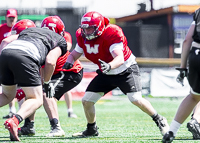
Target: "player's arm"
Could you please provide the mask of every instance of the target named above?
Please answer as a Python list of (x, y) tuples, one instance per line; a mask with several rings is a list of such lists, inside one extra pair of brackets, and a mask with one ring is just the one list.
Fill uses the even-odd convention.
[(12, 35), (8, 37), (4, 39), (3, 39), (0, 45), (0, 53), (2, 49), (10, 43), (18, 38), (18, 35)]
[(61, 55), (62, 51), (61, 51), (60, 47), (56, 47), (50, 51), (46, 57), (45, 65), (44, 70), (44, 82), (49, 82), (51, 78), (51, 77), (53, 74), (56, 64), (57, 60)]
[(110, 46), (109, 50), (113, 58), (113, 60), (107, 64), (110, 64), (112, 70), (113, 69), (114, 69), (120, 66), (124, 63), (124, 59), (123, 48), (123, 43), (122, 42), (118, 43), (115, 43)]
[(123, 43), (121, 42), (119, 43), (115, 43), (111, 45), (109, 49), (111, 54), (113, 58), (113, 60), (111, 62), (107, 63), (106, 62), (101, 60), (100, 58), (99, 61), (101, 65), (101, 69), (103, 73), (107, 73), (108, 72), (112, 69), (118, 68), (120, 66), (124, 63), (124, 59), (123, 48)]
[(80, 57), (83, 53), (83, 49), (82, 48), (78, 46), (78, 45), (77, 43), (75, 49), (71, 52), (66, 61), (66, 62), (62, 68), (65, 69), (71, 69), (72, 68), (75, 61), (80, 58)]
[(183, 42), (182, 49), (181, 59), (181, 63), (180, 67), (182, 68), (186, 68), (187, 64), (187, 60), (191, 46), (192, 42), (193, 42), (193, 38), (192, 37), (194, 32), (195, 24), (191, 24), (190, 28), (189, 29)]
[(180, 68), (176, 68), (176, 70), (178, 70), (180, 72), (176, 79), (178, 83), (180, 83), (183, 87), (184, 85), (184, 77), (186, 77), (188, 73), (187, 70), (187, 59), (190, 51), (191, 45), (193, 41), (193, 38), (192, 38), (194, 31), (195, 27), (195, 23), (193, 22), (190, 27), (183, 42), (182, 48), (181, 59), (181, 63)]
[(67, 43), (67, 50), (70, 51), (72, 46), (72, 43), (68, 42)]
[(113, 50), (111, 53), (114, 59), (110, 62), (109, 63), (111, 67), (111, 69), (114, 69), (120, 66), (124, 63), (124, 55), (122, 50), (120, 49), (115, 49), (117, 50)]
[(104, 74), (105, 74), (111, 70), (112, 69), (118, 68), (120, 66), (124, 63), (124, 58), (123, 51), (120, 49), (116, 49), (111, 52), (111, 53), (113, 57), (113, 60), (111, 62), (107, 63), (106, 62), (101, 60), (100, 58), (99, 61), (101, 65), (101, 69)]
[(73, 50), (68, 57), (66, 62), (72, 63), (72, 64), (78, 59), (79, 59), (82, 54), (83, 53), (80, 53), (75, 50)]

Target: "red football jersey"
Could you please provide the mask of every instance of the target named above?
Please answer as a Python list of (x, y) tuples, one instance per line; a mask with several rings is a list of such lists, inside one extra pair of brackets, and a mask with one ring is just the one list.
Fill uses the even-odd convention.
[(83, 68), (83, 67), (80, 62), (79, 60), (75, 61), (73, 67), (71, 69), (65, 70), (67, 69), (62, 69), (62, 68), (66, 61), (69, 54), (70, 54), (69, 50), (66, 54), (58, 58), (55, 69), (53, 74), (55, 75), (56, 74), (60, 72), (61, 71), (71, 71), (77, 73)]
[(85, 40), (81, 35), (81, 28), (79, 28), (76, 32), (76, 36), (78, 45), (83, 49), (85, 56), (88, 59), (99, 66), (100, 69), (100, 62), (97, 60), (100, 59), (108, 63), (109, 62), (113, 60), (113, 58), (109, 50), (110, 46), (113, 44), (122, 42), (123, 43), (123, 47), (124, 59), (125, 61), (129, 58), (132, 53), (132, 52), (127, 45), (127, 40), (122, 30), (119, 26), (111, 24), (107, 25), (102, 35), (92, 40)]
[(11, 35), (11, 31), (12, 27), (8, 27), (6, 23), (5, 23), (1, 25), (0, 26), (0, 44), (2, 40)]
[(72, 44), (72, 38), (70, 33), (65, 31), (64, 36), (65, 40), (70, 43)]
[[(55, 69), (53, 74), (55, 75), (56, 74), (60, 72), (61, 71), (71, 71), (77, 73), (83, 68), (83, 67), (80, 62), (79, 60), (75, 61), (73, 67), (70, 69), (69, 70), (63, 69), (62, 68), (65, 63), (67, 59), (69, 54), (70, 54), (69, 50), (66, 54), (58, 58)], [(64, 37), (67, 42), (72, 43), (72, 38), (70, 34), (71, 33), (66, 32), (65, 33)]]

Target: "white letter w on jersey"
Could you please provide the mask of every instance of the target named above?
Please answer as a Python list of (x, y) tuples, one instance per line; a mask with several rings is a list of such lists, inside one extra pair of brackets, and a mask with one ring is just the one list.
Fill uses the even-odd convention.
[(91, 54), (92, 53), (97, 54), (98, 53), (98, 49), (99, 45), (97, 44), (94, 45), (94, 47), (90, 47), (90, 45), (89, 44), (85, 44), (85, 45), (87, 49), (87, 53)]

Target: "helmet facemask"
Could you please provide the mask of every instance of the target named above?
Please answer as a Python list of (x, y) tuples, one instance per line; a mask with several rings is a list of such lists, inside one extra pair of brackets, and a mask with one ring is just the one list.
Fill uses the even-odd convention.
[[(92, 40), (100, 36), (103, 32), (105, 27), (101, 30), (103, 31), (99, 31), (99, 27), (101, 24), (101, 20), (99, 24), (97, 28), (97, 26), (89, 26), (89, 24), (82, 24), (81, 27), (81, 32), (82, 36), (86, 38), (88, 40)], [(94, 32), (90, 33), (92, 34), (87, 34), (85, 33), (85, 29), (89, 28), (92, 27), (94, 28)]]

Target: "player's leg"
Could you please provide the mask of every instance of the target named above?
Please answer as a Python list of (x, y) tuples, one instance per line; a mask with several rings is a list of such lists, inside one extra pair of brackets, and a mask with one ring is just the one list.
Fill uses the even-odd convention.
[(35, 116), (35, 111), (33, 114), (28, 117), (24, 120), (24, 125), (22, 127), (18, 128), (18, 135), (21, 136), (21, 135), (34, 136), (35, 134), (34, 122)]
[(115, 88), (113, 87), (111, 87), (109, 83), (105, 80), (108, 80), (105, 75), (104, 75), (101, 73), (99, 73), (90, 83), (86, 90), (84, 97), (82, 98), (82, 102), (85, 114), (87, 121), (87, 127), (85, 131), (79, 132), (72, 135), (74, 137), (84, 137), (93, 136), (97, 136), (99, 135), (98, 130), (98, 128), (96, 124), (96, 115), (95, 108), (94, 104), (104, 95), (104, 91), (106, 93)]
[(200, 136), (200, 132), (199, 123), (197, 122), (198, 118), (199, 118), (197, 113), (199, 113), (199, 106), (197, 105), (200, 100), (200, 85), (199, 80), (200, 82), (199, 69), (199, 64), (198, 62), (200, 57), (198, 56), (196, 56), (196, 54), (193, 49), (191, 50), (189, 57), (189, 69), (188, 80), (191, 88), (190, 93), (189, 95), (185, 97), (179, 106), (173, 121), (172, 122), (170, 126), (169, 132), (163, 137), (162, 141), (163, 143), (172, 142), (176, 135), (181, 125), (186, 119), (190, 114), (196, 105), (196, 109), (195, 109), (193, 118), (189, 121), (187, 125), (188, 129), (193, 135), (194, 139), (197, 138), (197, 140)]
[[(2, 93), (0, 95), (0, 107), (1, 107), (9, 103), (15, 98), (16, 90), (17, 86), (15, 85), (7, 86), (2, 84)], [(7, 119), (5, 123), (4, 124), (6, 129), (8, 129), (12, 135), (11, 140), (21, 141), (20, 140), (18, 137), (17, 132), (18, 128), (17, 127), (19, 123), (17, 120), (11, 120), (9, 119), (13, 119), (15, 116), (13, 118)]]
[(43, 105), (46, 112), (48, 116), (51, 127), (51, 131), (45, 136), (48, 137), (53, 137), (64, 136), (65, 134), (65, 133), (62, 129), (59, 120), (59, 118), (57, 106), (57, 100), (59, 100), (66, 91), (63, 84), (61, 83), (64, 83), (63, 77), (64, 79), (65, 75), (63, 72), (60, 72), (59, 74), (53, 75), (51, 81), (50, 81), (54, 88), (55, 92), (55, 94), (53, 98), (50, 98), (46, 97), (46, 93), (44, 93), (43, 97), (44, 101)]
[[(122, 91), (122, 92), (126, 94), (131, 102), (132, 103), (138, 107), (144, 112), (150, 116), (151, 116), (153, 120), (159, 128), (160, 131), (163, 136), (168, 130), (169, 128), (166, 118), (165, 118), (158, 114), (154, 108), (149, 101), (142, 97), (142, 93), (141, 92), (142, 86), (141, 86), (139, 69), (138, 65), (134, 64), (135, 65), (132, 65), (122, 74), (116, 78), (118, 80), (122, 82), (118, 84), (118, 86)], [(115, 82), (117, 82), (116, 80)]]
[(45, 136), (51, 137), (56, 136), (64, 136), (65, 134), (61, 127), (59, 122), (59, 118), (57, 108), (57, 103), (63, 95), (63, 94), (67, 92), (79, 84), (82, 79), (83, 74), (83, 70), (82, 69), (79, 73), (69, 72), (61, 72), (55, 75), (53, 75), (51, 79), (51, 83), (53, 84), (55, 92), (54, 99), (47, 99), (45, 96), (44, 106), (49, 118), (51, 126), (51, 132)]
[(59, 117), (57, 107), (57, 99), (53, 97), (54, 98), (47, 98), (45, 94), (44, 97), (44, 101), (43, 105), (46, 112), (48, 116), (50, 122), (51, 128), (50, 134), (49, 132), (46, 136), (49, 137), (64, 136), (65, 134), (65, 133), (62, 129), (59, 122)]
[(20, 109), (15, 115), (14, 117), (6, 120), (4, 124), (6, 128), (8, 128), (10, 132), (10, 136), (11, 140), (15, 140), (19, 141), (18, 132), (18, 126), (23, 120), (24, 119), (28, 117), (29, 115), (33, 114), (36, 110), (37, 109), (43, 104), (42, 91), (42, 86), (40, 85), (41, 86), (27, 87), (22, 87), (22, 88), (26, 95), (26, 100), (22, 105)]
[(28, 117), (36, 111), (43, 103), (43, 97), (42, 86), (40, 85), (41, 86), (29, 87), (22, 87), (23, 90), (26, 95), (26, 99), (24, 103), (22, 105), (20, 109), (17, 113), (18, 114), (24, 119), (27, 117)]
[(72, 103), (72, 95), (71, 91), (69, 91), (65, 93), (64, 96), (65, 100), (68, 110), (67, 109), (68, 113), (68, 117), (71, 118), (77, 118), (77, 115), (73, 112)]
[(18, 111), (21, 107), (21, 106), (25, 100), (25, 96), (26, 96), (24, 92), (21, 88), (18, 88), (16, 94), (16, 98), (18, 102)]
[[(184, 98), (184, 99), (179, 106), (178, 110), (177, 111), (174, 119), (171, 123), (169, 130), (170, 131), (166, 133), (163, 138), (162, 141), (164, 143), (172, 142), (176, 135), (181, 125), (187, 118), (190, 114), (196, 105), (200, 100), (200, 96), (198, 95), (191, 94)], [(190, 123), (186, 126), (189, 127), (189, 132), (190, 130), (193, 134), (193, 137), (197, 137), (200, 136), (200, 131), (199, 124), (196, 120), (193, 120), (194, 118), (189, 122)], [(196, 123), (198, 126), (198, 128), (194, 127), (195, 125)], [(196, 107), (195, 112), (198, 110)]]
[(200, 139), (200, 123), (199, 125), (200, 121), (200, 103), (199, 101), (195, 107), (195, 110), (193, 110), (193, 115), (191, 119), (187, 124), (188, 131), (190, 131), (192, 133), (193, 137), (193, 139), (198, 140), (196, 139)]
[(93, 136), (97, 136), (99, 135), (98, 130), (98, 128), (96, 124), (96, 117), (95, 108), (94, 104), (105, 94), (103, 93), (98, 92), (100, 93), (98, 93), (86, 91), (86, 92), (83, 98), (82, 97), (82, 102), (84, 109), (85, 115), (88, 123), (87, 126), (86, 130), (81, 132), (76, 133), (71, 136), (76, 137), (84, 137)]
[(13, 99), (9, 104), (9, 114), (4, 116), (3, 115), (3, 119), (6, 119), (14, 117), (13, 116), (16, 112), (15, 103), (15, 99)]
[[(24, 124), (22, 127), (18, 128), (18, 136), (25, 135), (31, 136), (35, 135), (34, 122), (35, 112), (27, 118), (25, 119)], [(24, 91), (20, 88), (18, 88), (16, 94), (16, 98), (18, 101), (19, 108), (20, 110), (21, 106), (25, 100), (26, 95), (25, 95)]]
[(149, 101), (142, 97), (142, 94), (140, 90), (139, 92), (137, 92), (127, 93), (127, 95), (129, 99), (132, 103), (138, 107), (144, 112), (150, 116), (151, 116), (154, 121), (159, 128), (160, 131), (163, 136), (169, 129), (169, 126), (165, 117), (163, 117), (156, 112), (156, 111)]
[(0, 107), (1, 107), (8, 104), (15, 98), (16, 90), (17, 86), (15, 85), (7, 86), (2, 84), (2, 93), (0, 95)]

